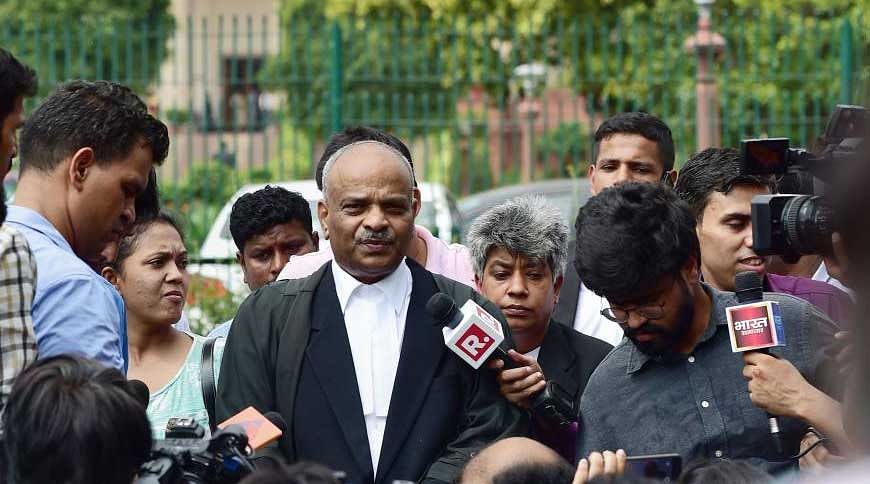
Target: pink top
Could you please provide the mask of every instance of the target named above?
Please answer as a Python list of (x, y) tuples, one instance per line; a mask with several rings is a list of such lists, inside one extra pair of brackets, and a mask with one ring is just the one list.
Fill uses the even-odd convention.
[[(425, 227), (415, 225), (415, 234), (423, 239), (427, 247), (427, 262), (425, 268), (431, 272), (439, 274), (476, 289), (469, 249), (459, 244), (448, 244), (432, 235)], [(288, 262), (278, 276), (277, 280), (304, 278), (314, 273), (333, 258), (332, 248), (321, 240), (321, 247), (319, 251), (299, 256), (291, 256)]]

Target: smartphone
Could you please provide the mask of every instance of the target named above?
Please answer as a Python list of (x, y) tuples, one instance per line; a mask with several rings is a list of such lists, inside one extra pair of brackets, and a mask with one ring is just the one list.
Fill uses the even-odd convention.
[(626, 458), (626, 469), (624, 473), (640, 477), (659, 479), (665, 482), (675, 482), (680, 474), (682, 469), (682, 460), (679, 454), (660, 454), (656, 455), (630, 456)]

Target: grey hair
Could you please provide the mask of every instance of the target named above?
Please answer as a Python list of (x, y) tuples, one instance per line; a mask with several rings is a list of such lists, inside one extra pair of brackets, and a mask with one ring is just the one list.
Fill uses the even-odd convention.
[(551, 269), (554, 279), (564, 274), (567, 261), (567, 246), (568, 230), (560, 210), (539, 195), (535, 196), (524, 195), (507, 201), (488, 210), (475, 219), (470, 228), (467, 237), (467, 244), (471, 253), (473, 269), (478, 277), (482, 279), (489, 252), (495, 248), (503, 248), (512, 254), (519, 255), (532, 260), (545, 261)]
[(409, 178), (413, 192), (414, 180), (414, 173), (413, 168), (409, 160), (397, 149), (383, 142), (375, 140), (363, 140), (348, 144), (335, 151), (324, 163), (321, 177), (323, 190), (322, 191), (325, 200), (328, 190), (328, 176), (335, 163), (344, 153), (357, 146), (367, 144), (372, 144), (377, 145), (393, 154), (403, 161), (409, 173)]

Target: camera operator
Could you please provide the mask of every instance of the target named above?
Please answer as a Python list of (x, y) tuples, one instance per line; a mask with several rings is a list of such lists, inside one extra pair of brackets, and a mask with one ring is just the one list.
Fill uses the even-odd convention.
[(147, 459), (151, 445), (151, 432), (145, 410), (121, 372), (92, 360), (75, 356), (62, 355), (41, 360), (22, 372), (12, 389), (3, 418), (6, 430), (2, 449), (9, 465), (6, 474), (8, 484), (130, 484), (138, 468)]
[(677, 194), (690, 205), (697, 220), (697, 230), (701, 253), (701, 270), (704, 281), (719, 290), (733, 291), (735, 276), (740, 271), (755, 271), (762, 277), (764, 291), (789, 294), (812, 303), (839, 325), (846, 321), (851, 310), (851, 301), (847, 295), (829, 284), (805, 278), (772, 274), (767, 271), (768, 257), (758, 255), (753, 249), (753, 236), (751, 220), (751, 202), (754, 196), (775, 193), (776, 185), (772, 176), (742, 174), (739, 151), (728, 148), (709, 148), (692, 156), (681, 168), (675, 187)]

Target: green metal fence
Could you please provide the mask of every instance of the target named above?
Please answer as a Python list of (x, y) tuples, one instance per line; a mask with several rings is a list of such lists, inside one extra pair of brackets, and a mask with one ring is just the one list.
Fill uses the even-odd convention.
[[(37, 68), (44, 94), (57, 82), (81, 77), (111, 79), (134, 86), (169, 127), (172, 141), (169, 158), (159, 173), (164, 201), (184, 218), (194, 254), (225, 201), (244, 183), (312, 178), (312, 167), (330, 133), (350, 124), (367, 124), (389, 129), (410, 144), (417, 171), (423, 179), (444, 184), (457, 196), (523, 180), (584, 175), (592, 150), (592, 134), (600, 120), (623, 110), (646, 110), (663, 118), (674, 131), (678, 163), (696, 150), (696, 83), (698, 59), (684, 44), (696, 31), (696, 16), (682, 7), (665, 16), (653, 12), (610, 19), (583, 17), (505, 24), (461, 18), (449, 22), (398, 17), (360, 18), (218, 16), (176, 19), (172, 22), (125, 22), (93, 16), (80, 23), (56, 19), (38, 19), (27, 26), (0, 24), (0, 44)], [(762, 15), (746, 10), (715, 15), (712, 26), (725, 42), (720, 54), (706, 53), (720, 96), (715, 120), (723, 145), (733, 146), (744, 137), (789, 136), (805, 147), (820, 133), (835, 103), (863, 102), (869, 78), (865, 53), (869, 41), (865, 19), (853, 14), (794, 12), (784, 15)]]

